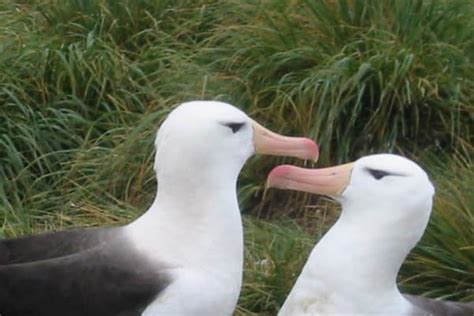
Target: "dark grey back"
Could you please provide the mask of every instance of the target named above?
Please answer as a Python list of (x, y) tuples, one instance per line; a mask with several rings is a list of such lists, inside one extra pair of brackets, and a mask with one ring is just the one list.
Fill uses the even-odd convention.
[(99, 245), (104, 242), (111, 240), (121, 232), (122, 227), (113, 227), (109, 228), (95, 228), (68, 230), (57, 232), (44, 233), (38, 235), (22, 237), (11, 239), (0, 240), (0, 265), (23, 263), (65, 256), (80, 252)]
[[(147, 306), (151, 302), (171, 283), (171, 279), (164, 266), (159, 267), (157, 263), (153, 263), (136, 251), (120, 233), (114, 236), (113, 240), (103, 241), (94, 247), (90, 247), (84, 251), (64, 256), (51, 258), (44, 260), (16, 264), (0, 265), (0, 315), (5, 316), (118, 316), (139, 316)], [(80, 241), (85, 240), (88, 246), (90, 239), (73, 234)], [(64, 247), (64, 251), (70, 252), (70, 248)], [(46, 257), (52, 256), (50, 252)]]
[(430, 315), (439, 316), (474, 316), (474, 302), (466, 303), (438, 300), (426, 298), (421, 296), (409, 295), (404, 294), (404, 297), (416, 307)]

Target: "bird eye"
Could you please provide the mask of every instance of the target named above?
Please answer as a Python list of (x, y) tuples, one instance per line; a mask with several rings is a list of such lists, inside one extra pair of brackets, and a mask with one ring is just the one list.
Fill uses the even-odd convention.
[(382, 170), (372, 169), (367, 169), (368, 172), (377, 180), (379, 180), (388, 175), (390, 175), (390, 173)]
[(243, 123), (224, 123), (223, 125), (231, 129), (233, 133), (236, 133), (246, 124), (242, 122)]

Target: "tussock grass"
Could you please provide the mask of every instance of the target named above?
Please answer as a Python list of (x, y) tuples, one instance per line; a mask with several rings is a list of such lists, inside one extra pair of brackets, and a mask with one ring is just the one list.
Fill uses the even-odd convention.
[(221, 58), (215, 61), (216, 68), (228, 76), (234, 76), (244, 101), (250, 109), (258, 108), (259, 115), (282, 130), (293, 132), (300, 131), (317, 139), (323, 147), (322, 162), (352, 159), (368, 152), (396, 150), (399, 146), (414, 152), (429, 146), (458, 146), (457, 137), (472, 140), (472, 69), (473, 24), (470, 18), (474, 6), (467, 1), (345, 1), (308, 0), (302, 1), (238, 2), (234, 9), (237, 14), (215, 32), (214, 41)]
[[(173, 106), (183, 100), (199, 98), (203, 91), (189, 88), (197, 83), (193, 80), (202, 73), (201, 66), (189, 62), (193, 53), (191, 35), (198, 36), (194, 28), (206, 22), (202, 3), (196, 7), (188, 6), (182, 11), (179, 6), (163, 1), (150, 4), (133, 2), (116, 4), (112, 1), (71, 1), (58, 3), (42, 1), (22, 6), (12, 3), (4, 3), (1, 14), (9, 19), (2, 20), (6, 43), (0, 56), (0, 161), (0, 199), (7, 214), (15, 214), (13, 218), (20, 227), (35, 225), (30, 223), (39, 213), (38, 220), (49, 218), (59, 209), (67, 209), (78, 200), (106, 196), (115, 203), (134, 201), (146, 204), (141, 186), (143, 181), (148, 189), (144, 192), (153, 192), (153, 174), (151, 170), (152, 144), (156, 128)], [(187, 25), (169, 22), (176, 15)], [(123, 176), (117, 180), (112, 180), (118, 171)], [(136, 153), (133, 158), (128, 157), (130, 152)], [(185, 33), (181, 26), (191, 29)]]

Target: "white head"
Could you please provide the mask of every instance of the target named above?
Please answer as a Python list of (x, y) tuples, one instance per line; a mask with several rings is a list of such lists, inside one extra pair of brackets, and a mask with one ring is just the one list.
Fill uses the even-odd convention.
[[(247, 159), (255, 153), (292, 156), (307, 159), (316, 159), (318, 155), (317, 145), (312, 141), (305, 138), (294, 138), (281, 136), (267, 130), (249, 118), (244, 112), (226, 103), (214, 101), (195, 101), (182, 104), (172, 111), (160, 128), (155, 142), (156, 150), (155, 170), (157, 174), (160, 185), (165, 182), (179, 183), (180, 187), (187, 183), (194, 185), (200, 185), (204, 180), (208, 184), (222, 185), (222, 179), (228, 179), (232, 182), (236, 181), (238, 174)], [(217, 183), (210, 183), (215, 179)]]
[(394, 268), (400, 265), (408, 253), (416, 244), (421, 237), (427, 225), (431, 211), (434, 192), (434, 188), (425, 172), (415, 163), (403, 157), (391, 154), (380, 154), (363, 157), (355, 162), (333, 167), (320, 169), (306, 169), (288, 165), (278, 166), (270, 172), (267, 182), (268, 186), (326, 195), (335, 199), (343, 205), (341, 217), (336, 225), (338, 229), (343, 229), (344, 233), (339, 233), (342, 239), (348, 236), (353, 242), (358, 242), (362, 250), (373, 255), (377, 252), (391, 255)]
[(368, 212), (385, 209), (392, 209), (396, 210), (401, 214), (383, 214), (383, 217), (389, 218), (393, 216), (393, 220), (398, 219), (401, 217), (413, 219), (415, 217), (422, 215), (426, 216), (431, 212), (432, 202), (435, 191), (427, 175), (422, 168), (412, 161), (400, 156), (389, 154), (378, 154), (364, 157), (356, 161), (353, 165), (349, 183), (339, 196), (335, 198), (340, 201), (344, 208), (350, 210), (349, 205)]
[[(353, 163), (322, 169), (306, 169), (287, 165), (279, 166), (272, 170), (268, 177), (268, 186), (326, 195), (335, 199), (342, 204), (344, 212), (351, 212), (353, 216), (362, 217), (368, 216), (390, 221), (395, 224), (402, 218), (411, 220), (422, 215), (425, 217), (430, 214), (434, 192), (434, 188), (425, 172), (415, 163), (403, 157), (391, 154), (380, 154), (363, 157)], [(353, 211), (357, 209), (357, 214)]]

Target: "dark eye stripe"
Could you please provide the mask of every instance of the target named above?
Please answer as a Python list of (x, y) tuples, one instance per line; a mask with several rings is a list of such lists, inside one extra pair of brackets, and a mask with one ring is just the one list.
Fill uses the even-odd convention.
[(386, 176), (391, 175), (391, 173), (381, 170), (373, 169), (369, 169), (368, 167), (367, 171), (377, 180), (379, 180)]
[(233, 123), (224, 123), (223, 125), (231, 129), (233, 133), (235, 133), (239, 131), (245, 124), (246, 123), (237, 123), (231, 122)]

